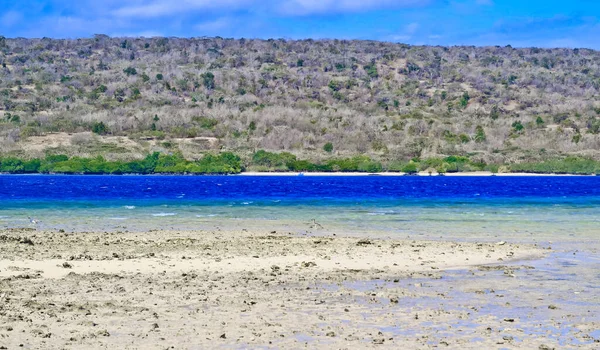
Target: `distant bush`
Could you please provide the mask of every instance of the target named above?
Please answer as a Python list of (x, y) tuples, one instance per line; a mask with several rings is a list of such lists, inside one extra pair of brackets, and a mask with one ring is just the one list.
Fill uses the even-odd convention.
[(412, 162), (411, 162), (402, 167), (401, 171), (408, 174), (416, 174), (418, 171), (418, 163)]
[(480, 126), (480, 125), (476, 127), (476, 133), (474, 138), (475, 142), (481, 143), (486, 141), (487, 137), (485, 132), (482, 126)]
[(378, 70), (376, 64), (373, 62), (368, 64), (363, 67), (368, 76), (372, 79), (377, 79), (379, 75), (378, 74)]
[(137, 74), (137, 70), (135, 68), (131, 67), (128, 67), (123, 70), (123, 72), (128, 76), (135, 75)]
[(296, 156), (290, 153), (285, 152), (277, 153), (273, 153), (262, 150), (259, 150), (253, 154), (251, 161), (252, 165), (263, 166), (269, 169), (278, 170), (291, 170), (290, 167), (293, 167), (294, 162), (296, 162)]
[(203, 116), (199, 116), (201, 117), (193, 117), (192, 119), (195, 123), (199, 124), (201, 128), (207, 129), (211, 129), (215, 127), (218, 123), (216, 119)]
[(215, 88), (215, 78), (214, 74), (210, 72), (207, 72), (201, 75), (201, 76), (203, 80), (203, 84), (206, 88), (210, 90)]
[(537, 173), (576, 174), (596, 174), (600, 173), (600, 162), (590, 159), (574, 157), (570, 157), (563, 159), (549, 160), (541, 162), (526, 162), (510, 165), (510, 172)]
[(92, 125), (91, 130), (92, 132), (99, 135), (104, 135), (108, 133), (109, 131), (107, 126), (102, 122), (96, 122)]
[(323, 147), (323, 150), (326, 152), (330, 153), (332, 152), (334, 148), (332, 143), (330, 142), (326, 143)]
[(519, 132), (521, 132), (524, 128), (523, 124), (519, 121), (516, 121), (512, 123), (513, 130), (518, 133)]

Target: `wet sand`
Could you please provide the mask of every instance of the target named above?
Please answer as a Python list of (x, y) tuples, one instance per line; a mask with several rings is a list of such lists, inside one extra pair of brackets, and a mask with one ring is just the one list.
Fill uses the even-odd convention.
[[(538, 286), (546, 282), (549, 289), (571, 288), (539, 271), (540, 263), (553, 251), (546, 247), (508, 242), (449, 242), (379, 239), (328, 235), (304, 236), (294, 232), (277, 232), (269, 230), (112, 232), (108, 233), (38, 231), (31, 229), (0, 230), (0, 348), (66, 348), (70, 349), (123, 348), (139, 349), (270, 348), (534, 348), (593, 347), (600, 345), (599, 325), (585, 301), (573, 307), (568, 301), (546, 295)], [(584, 294), (593, 303), (594, 294)]]

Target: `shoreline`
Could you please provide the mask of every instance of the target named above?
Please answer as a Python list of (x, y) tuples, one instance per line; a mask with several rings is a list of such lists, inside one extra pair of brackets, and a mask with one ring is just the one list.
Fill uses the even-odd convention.
[(296, 176), (343, 177), (361, 177), (373, 176), (396, 177), (445, 177), (522, 177), (591, 177), (600, 176), (600, 174), (567, 174), (545, 173), (495, 173), (483, 171), (479, 172), (465, 172), (447, 173), (443, 174), (422, 172), (410, 174), (399, 172), (379, 172), (375, 173), (359, 172), (244, 172), (229, 174), (199, 174), (177, 173), (163, 173), (141, 174), (132, 173), (122, 174), (94, 174), (72, 173), (4, 173), (0, 172), (0, 176), (145, 176), (225, 176), (253, 176), (292, 177)]
[(581, 174), (570, 174), (526, 173), (495, 173), (483, 171), (481, 172), (463, 172), (439, 174), (435, 173), (430, 174), (426, 172), (421, 172), (414, 174), (409, 174), (398, 172), (380, 172), (376, 173), (354, 172), (244, 172), (237, 174), (232, 174), (232, 176), (326, 176), (338, 177), (351, 176), (376, 176), (399, 177), (409, 176), (432, 177), (442, 177), (446, 176), (451, 177), (491, 177), (495, 176), (502, 177), (569, 177), (593, 177), (597, 175)]

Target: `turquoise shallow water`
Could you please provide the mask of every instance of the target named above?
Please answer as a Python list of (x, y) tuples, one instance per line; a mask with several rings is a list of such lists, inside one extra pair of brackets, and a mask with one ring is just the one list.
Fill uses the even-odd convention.
[[(104, 230), (191, 229), (235, 228), (247, 226), (300, 231), (320, 230), (350, 234), (366, 233), (396, 237), (415, 236), (490, 239), (497, 237), (512, 237), (526, 241), (546, 239), (570, 241), (597, 239), (600, 225), (600, 177), (374, 177), (265, 177), (219, 176), (196, 177), (184, 176), (8, 176), (0, 176), (0, 227), (33, 227), (74, 231)], [(313, 219), (322, 226), (312, 225)], [(38, 222), (33, 224), (28, 217)]]

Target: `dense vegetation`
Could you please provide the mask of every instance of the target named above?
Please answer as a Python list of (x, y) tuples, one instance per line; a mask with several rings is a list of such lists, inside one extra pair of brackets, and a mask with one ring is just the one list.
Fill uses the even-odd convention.
[[(238, 40), (218, 38), (111, 38), (100, 34), (92, 38), (71, 40), (0, 38), (0, 158), (23, 160), (22, 165), (44, 172), (98, 172), (109, 173), (148, 172), (237, 173), (243, 164), (254, 170), (395, 171), (417, 168), (444, 171), (471, 169), (547, 172), (592, 172), (600, 156), (600, 52), (584, 49), (554, 49), (498, 47), (428, 47), (368, 41), (322, 40)], [(173, 162), (148, 170), (148, 156)], [(211, 159), (233, 153), (239, 155), (239, 168), (228, 161)], [(46, 161), (64, 153), (70, 159), (57, 162)], [(447, 159), (469, 159), (464, 162), (452, 162)]]
[(205, 155), (202, 159), (195, 161), (186, 160), (181, 154), (167, 155), (155, 152), (141, 160), (131, 161), (108, 161), (101, 156), (93, 158), (69, 157), (65, 155), (49, 155), (42, 159), (20, 159), (13, 157), (0, 158), (0, 173), (26, 174), (33, 173), (90, 174), (236, 174), (248, 169), (265, 172), (279, 171), (286, 172), (361, 172), (370, 173), (386, 171), (413, 174), (424, 172), (431, 174), (440, 174), (472, 171), (511, 172), (574, 174), (600, 174), (600, 162), (594, 160), (571, 157), (561, 160), (533, 163), (524, 163), (500, 166), (474, 162), (466, 157), (449, 156), (444, 158), (414, 159), (407, 162), (395, 162), (384, 165), (365, 156), (357, 156), (350, 158), (337, 158), (318, 163), (300, 159), (288, 152), (276, 153), (259, 150), (253, 154), (248, 163), (244, 163), (239, 156), (229, 152)]

